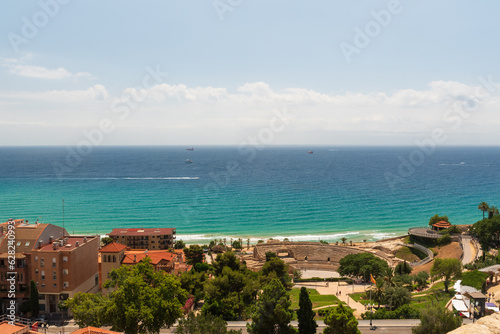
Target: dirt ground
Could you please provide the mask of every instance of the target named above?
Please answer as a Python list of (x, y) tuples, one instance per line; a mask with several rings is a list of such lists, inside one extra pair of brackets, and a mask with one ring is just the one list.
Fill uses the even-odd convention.
[[(433, 248), (438, 254), (434, 258), (451, 258), (460, 259), (462, 255), (462, 250), (458, 242), (453, 242), (445, 246)], [(418, 266), (413, 268), (412, 274), (415, 274), (421, 271), (425, 271), (429, 272), (432, 266), (434, 261), (432, 261), (424, 265)]]

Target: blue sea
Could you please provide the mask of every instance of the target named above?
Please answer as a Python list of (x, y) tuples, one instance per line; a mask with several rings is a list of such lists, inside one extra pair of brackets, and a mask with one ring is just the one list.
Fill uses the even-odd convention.
[(64, 226), (70, 233), (103, 235), (118, 227), (172, 227), (177, 229), (178, 238), (190, 243), (202, 243), (215, 238), (251, 238), (252, 242), (267, 238), (287, 238), (297, 241), (320, 239), (335, 242), (344, 236), (349, 240), (374, 240), (406, 234), (409, 227), (425, 226), (434, 214), (447, 215), (453, 224), (472, 224), (483, 217), (477, 206), (482, 200), (500, 207), (500, 147), (494, 147), (318, 147), (195, 147), (193, 151), (180, 147), (0, 147), (0, 220), (5, 221), (9, 218), (21, 218)]

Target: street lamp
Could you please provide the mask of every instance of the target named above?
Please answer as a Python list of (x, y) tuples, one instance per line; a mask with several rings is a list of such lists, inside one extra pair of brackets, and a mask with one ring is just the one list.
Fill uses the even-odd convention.
[(370, 309), (370, 330), (374, 330), (375, 329), (372, 322), (373, 314), (373, 309), (375, 305), (374, 303), (369, 303), (368, 306)]

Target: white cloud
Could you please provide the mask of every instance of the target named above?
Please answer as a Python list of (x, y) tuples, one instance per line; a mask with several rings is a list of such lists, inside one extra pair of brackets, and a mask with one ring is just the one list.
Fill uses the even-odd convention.
[(30, 78), (56, 80), (74, 78), (72, 79), (87, 78), (92, 78), (91, 74), (87, 72), (82, 72), (72, 73), (64, 68), (60, 67), (53, 69), (46, 68), (41, 66), (29, 65), (23, 64), (22, 60), (11, 58), (0, 58), (2, 65), (7, 68), (8, 73), (19, 76)]
[[(280, 144), (308, 143), (309, 138), (329, 144), (332, 138), (342, 138), (341, 133), (351, 134), (345, 138), (356, 138), (356, 144), (388, 144), (388, 138), (394, 138), (392, 144), (412, 144), (411, 138), (421, 138), (427, 136), (436, 128), (443, 128), (446, 133), (470, 138), (470, 133), (491, 134), (492, 143), (497, 142), (497, 131), (500, 121), (496, 111), (500, 109), (500, 86), (495, 86), (496, 91), (492, 95), (480, 86), (470, 85), (457, 82), (434, 81), (424, 90), (404, 89), (388, 92), (383, 91), (366, 93), (350, 92), (339, 94), (329, 94), (308, 89), (294, 87), (277, 90), (262, 82), (245, 84), (233, 91), (220, 87), (189, 87), (183, 84), (159, 84), (148, 89), (140, 88), (127, 88), (116, 96), (110, 96), (103, 85), (95, 85), (83, 90), (52, 90), (41, 92), (0, 93), (0, 113), (9, 113), (8, 120), (22, 127), (15, 113), (18, 109), (26, 113), (26, 122), (34, 123), (41, 121), (51, 124), (63, 122), (76, 128), (98, 123), (104, 117), (114, 119), (117, 127), (117, 144), (134, 144), (134, 138), (141, 138), (141, 144), (183, 142), (215, 144), (237, 144), (249, 135), (255, 135), (268, 126), (275, 115), (274, 110), (281, 110), (286, 107), (289, 111), (286, 129), (276, 137)], [(463, 109), (463, 101), (472, 101), (477, 104), (473, 110)], [(120, 101), (119, 107), (129, 112), (114, 111), (112, 101)], [(385, 142), (377, 142), (376, 136), (384, 137)], [(460, 124), (455, 120), (460, 116)], [(126, 114), (125, 119), (118, 118)]]
[(97, 84), (85, 90), (53, 90), (41, 92), (20, 92), (0, 93), (0, 97), (6, 100), (13, 101), (17, 101), (21, 103), (31, 100), (38, 101), (42, 101), (60, 105), (62, 106), (68, 103), (100, 101), (105, 101), (108, 97), (108, 93), (105, 87), (99, 84)]

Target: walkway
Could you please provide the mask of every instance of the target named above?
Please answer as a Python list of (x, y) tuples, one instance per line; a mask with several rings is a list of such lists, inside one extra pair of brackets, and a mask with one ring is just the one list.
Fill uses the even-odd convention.
[(321, 282), (313, 283), (315, 282), (308, 282), (310, 283), (297, 284), (293, 287), (300, 287), (305, 286), (316, 289), (321, 295), (337, 295), (338, 299), (346, 303), (350, 307), (355, 310), (354, 314), (356, 318), (361, 318), (361, 313), (366, 312), (366, 307), (362, 304), (353, 300), (349, 295), (351, 293), (364, 292), (369, 285), (367, 284), (348, 284), (344, 282), (329, 282), (325, 283)]
[(463, 252), (462, 264), (467, 264), (471, 262), (475, 259), (476, 251), (472, 243), (472, 237), (468, 235), (461, 235), (461, 240)]

